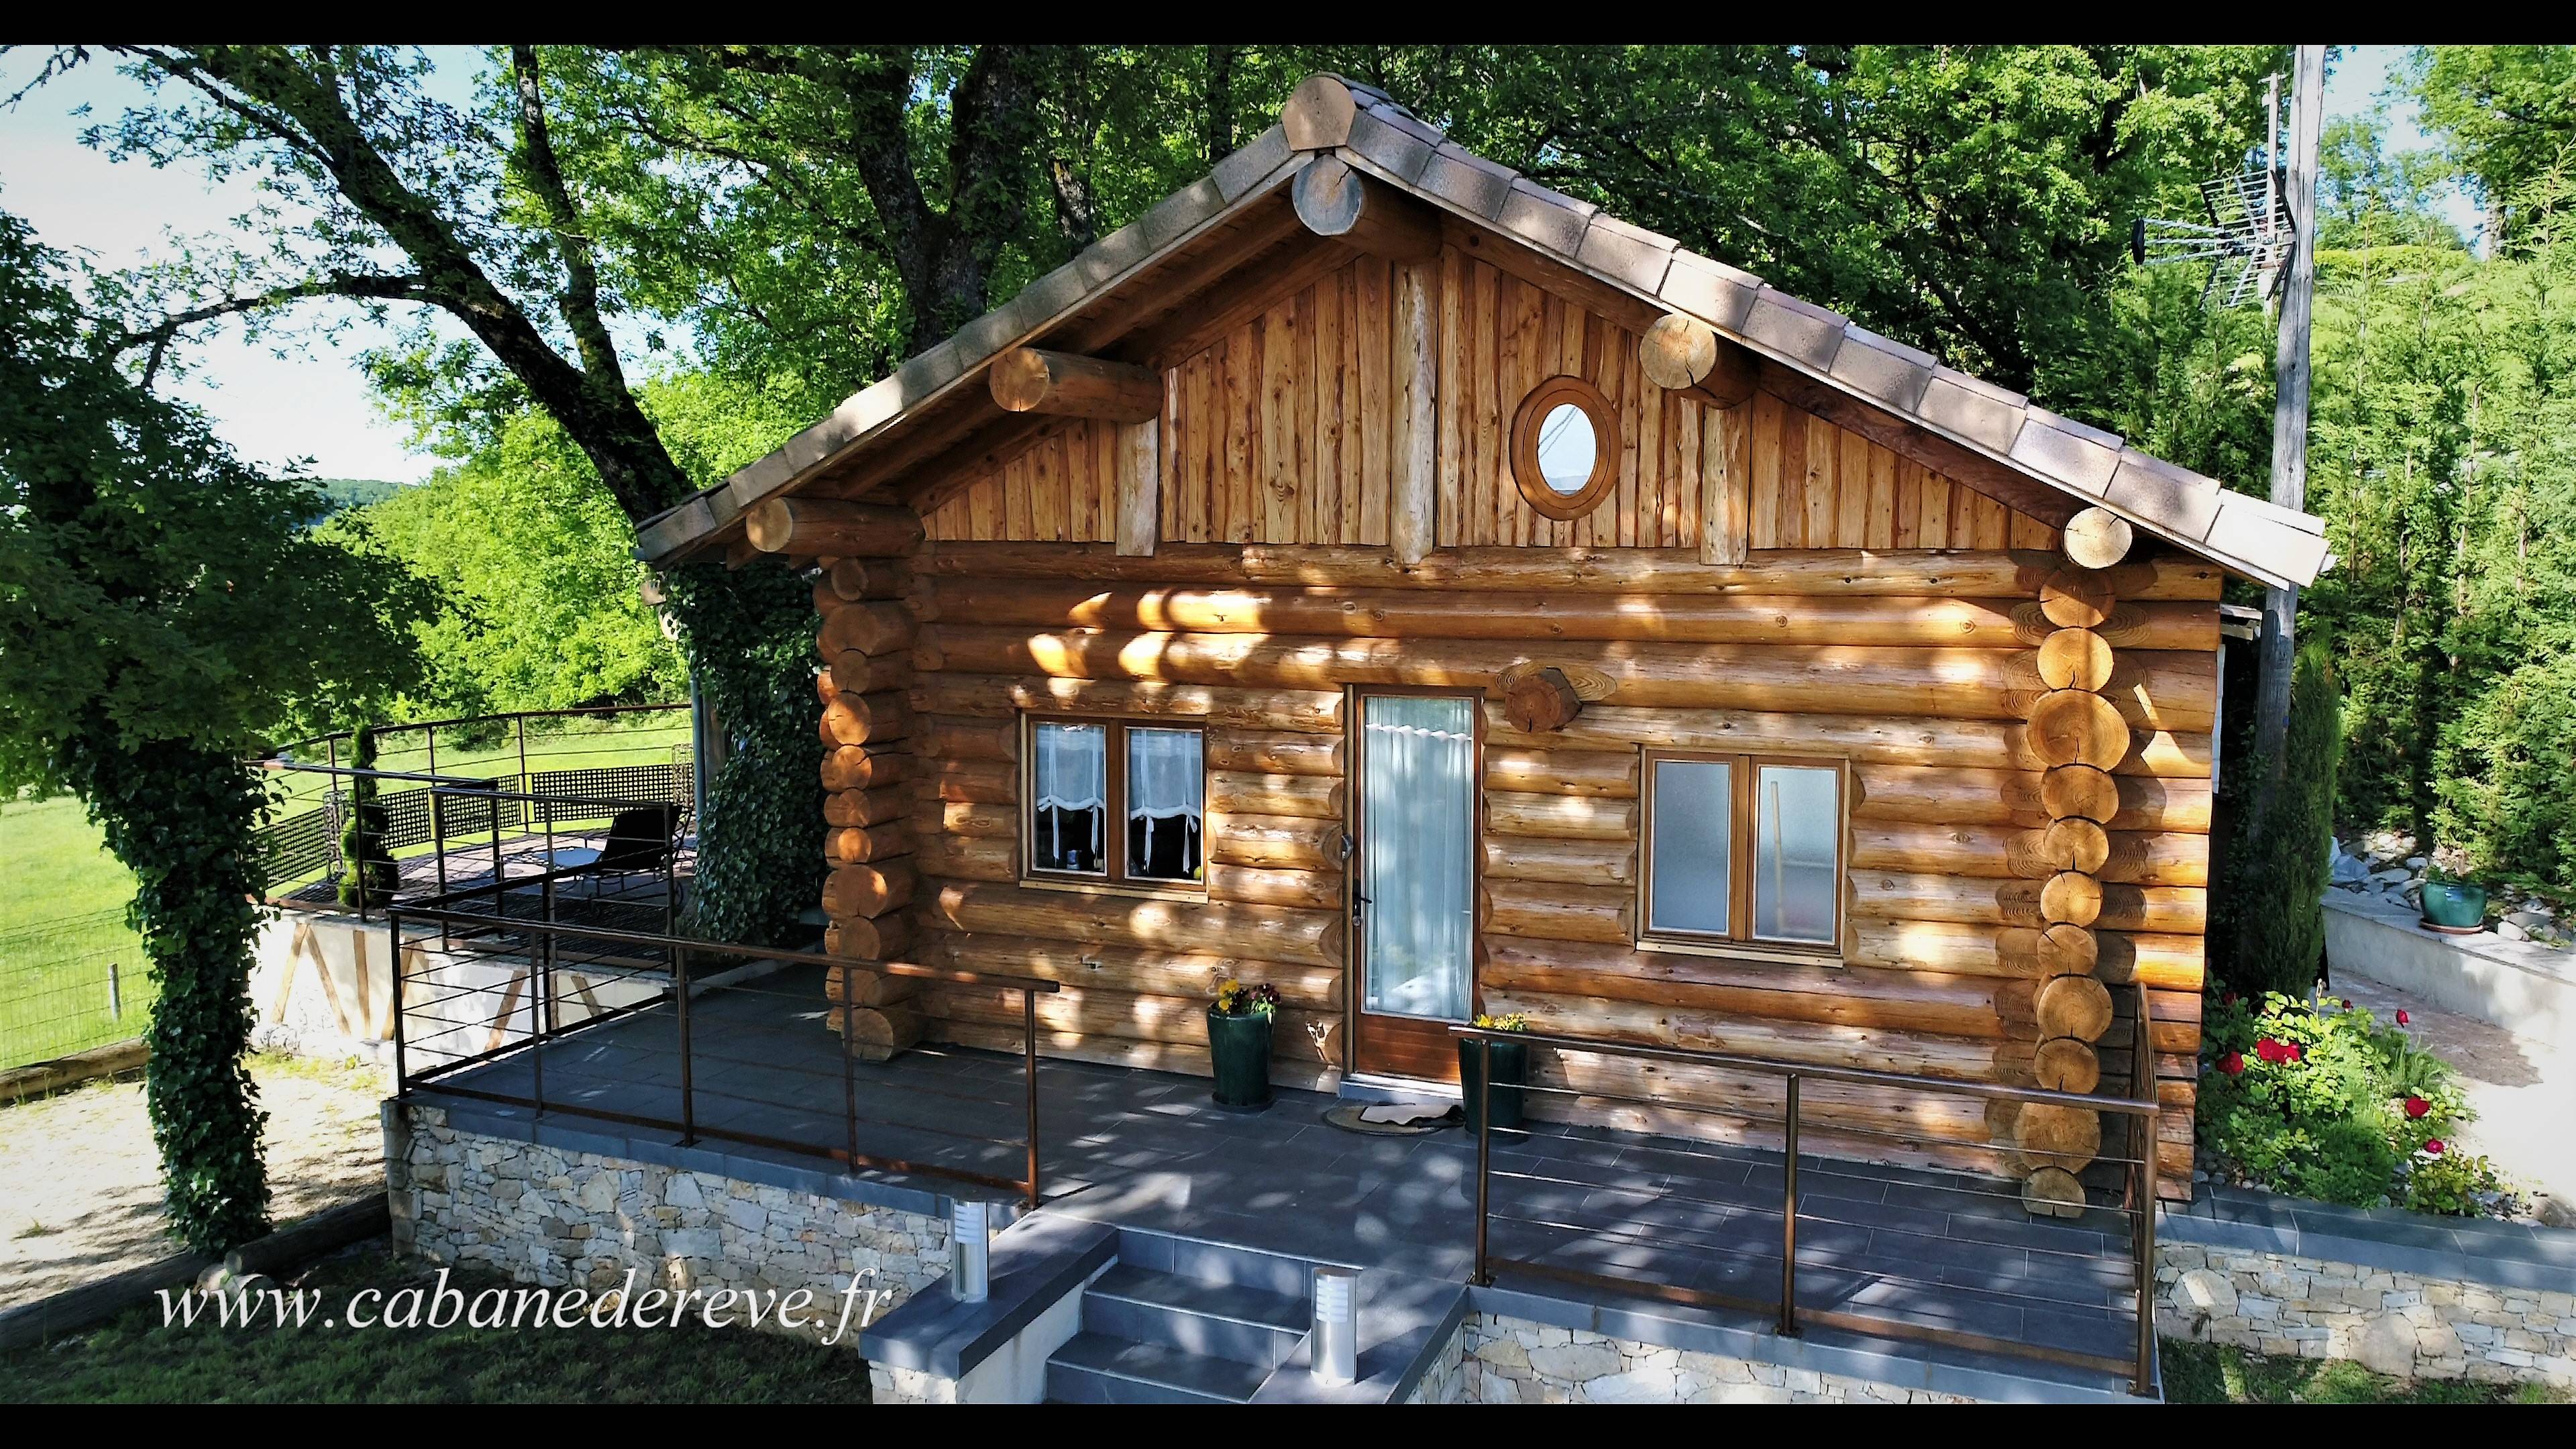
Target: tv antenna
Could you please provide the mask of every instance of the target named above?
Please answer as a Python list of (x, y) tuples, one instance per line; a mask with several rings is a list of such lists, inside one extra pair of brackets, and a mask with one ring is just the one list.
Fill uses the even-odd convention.
[(2281, 76), (2275, 73), (2267, 83), (2267, 129), (2259, 168), (2201, 181), (2199, 188), (2207, 221), (2143, 218), (2133, 221), (2131, 247), (2134, 261), (2141, 266), (2205, 265), (2209, 270), (2202, 299), (2205, 306), (2228, 310), (2259, 301), (2267, 304), (2279, 290), (2296, 233), (2283, 200), (2284, 188), (2277, 161)]

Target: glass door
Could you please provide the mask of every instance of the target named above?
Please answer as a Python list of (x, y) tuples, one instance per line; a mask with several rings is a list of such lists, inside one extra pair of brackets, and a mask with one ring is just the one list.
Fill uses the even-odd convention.
[(1364, 1073), (1456, 1080), (1456, 1054), (1446, 1026), (1468, 1020), (1474, 1012), (1474, 950), (1477, 901), (1477, 700), (1472, 696), (1363, 693), (1358, 700), (1358, 845), (1354, 902), (1359, 964), (1354, 1069)]

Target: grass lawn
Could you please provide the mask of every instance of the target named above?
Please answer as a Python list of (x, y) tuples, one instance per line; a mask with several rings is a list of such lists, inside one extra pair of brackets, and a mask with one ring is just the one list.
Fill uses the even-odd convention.
[(2568, 1402), (2568, 1394), (2539, 1385), (2507, 1386), (2448, 1380), (2406, 1381), (2379, 1375), (2353, 1362), (2265, 1356), (2219, 1345), (2163, 1339), (2161, 1345), (2166, 1401), (2177, 1404), (2488, 1404)]
[[(89, 1333), (0, 1355), (0, 1402), (248, 1403), (361, 1402), (434, 1403), (688, 1403), (853, 1404), (870, 1399), (865, 1362), (849, 1344), (831, 1347), (773, 1332), (706, 1326), (542, 1329), (323, 1328), (318, 1317), (339, 1310), (357, 1290), (432, 1286), (436, 1270), (388, 1256), (378, 1245), (325, 1261), (293, 1285), (324, 1294), (314, 1322), (297, 1328), (162, 1327), (158, 1304), (147, 1305)], [(470, 1298), (484, 1288), (516, 1286), (498, 1274), (452, 1269), (448, 1283)]]

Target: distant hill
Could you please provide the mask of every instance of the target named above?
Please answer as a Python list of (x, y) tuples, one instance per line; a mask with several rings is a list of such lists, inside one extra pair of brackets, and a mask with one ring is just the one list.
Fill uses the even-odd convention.
[(314, 479), (313, 483), (331, 503), (333, 513), (344, 509), (364, 507), (390, 498), (408, 485), (396, 481), (376, 479)]

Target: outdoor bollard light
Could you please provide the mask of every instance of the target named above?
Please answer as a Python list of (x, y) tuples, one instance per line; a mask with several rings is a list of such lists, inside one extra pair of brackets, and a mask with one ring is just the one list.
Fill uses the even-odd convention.
[(1356, 1381), (1357, 1339), (1357, 1270), (1323, 1266), (1314, 1270), (1312, 1300), (1312, 1373), (1318, 1382), (1329, 1385), (1349, 1385)]
[(989, 1292), (988, 1267), (990, 1205), (984, 1201), (953, 1200), (951, 1216), (951, 1267), (950, 1280), (954, 1297), (961, 1301), (972, 1303), (986, 1301)]

